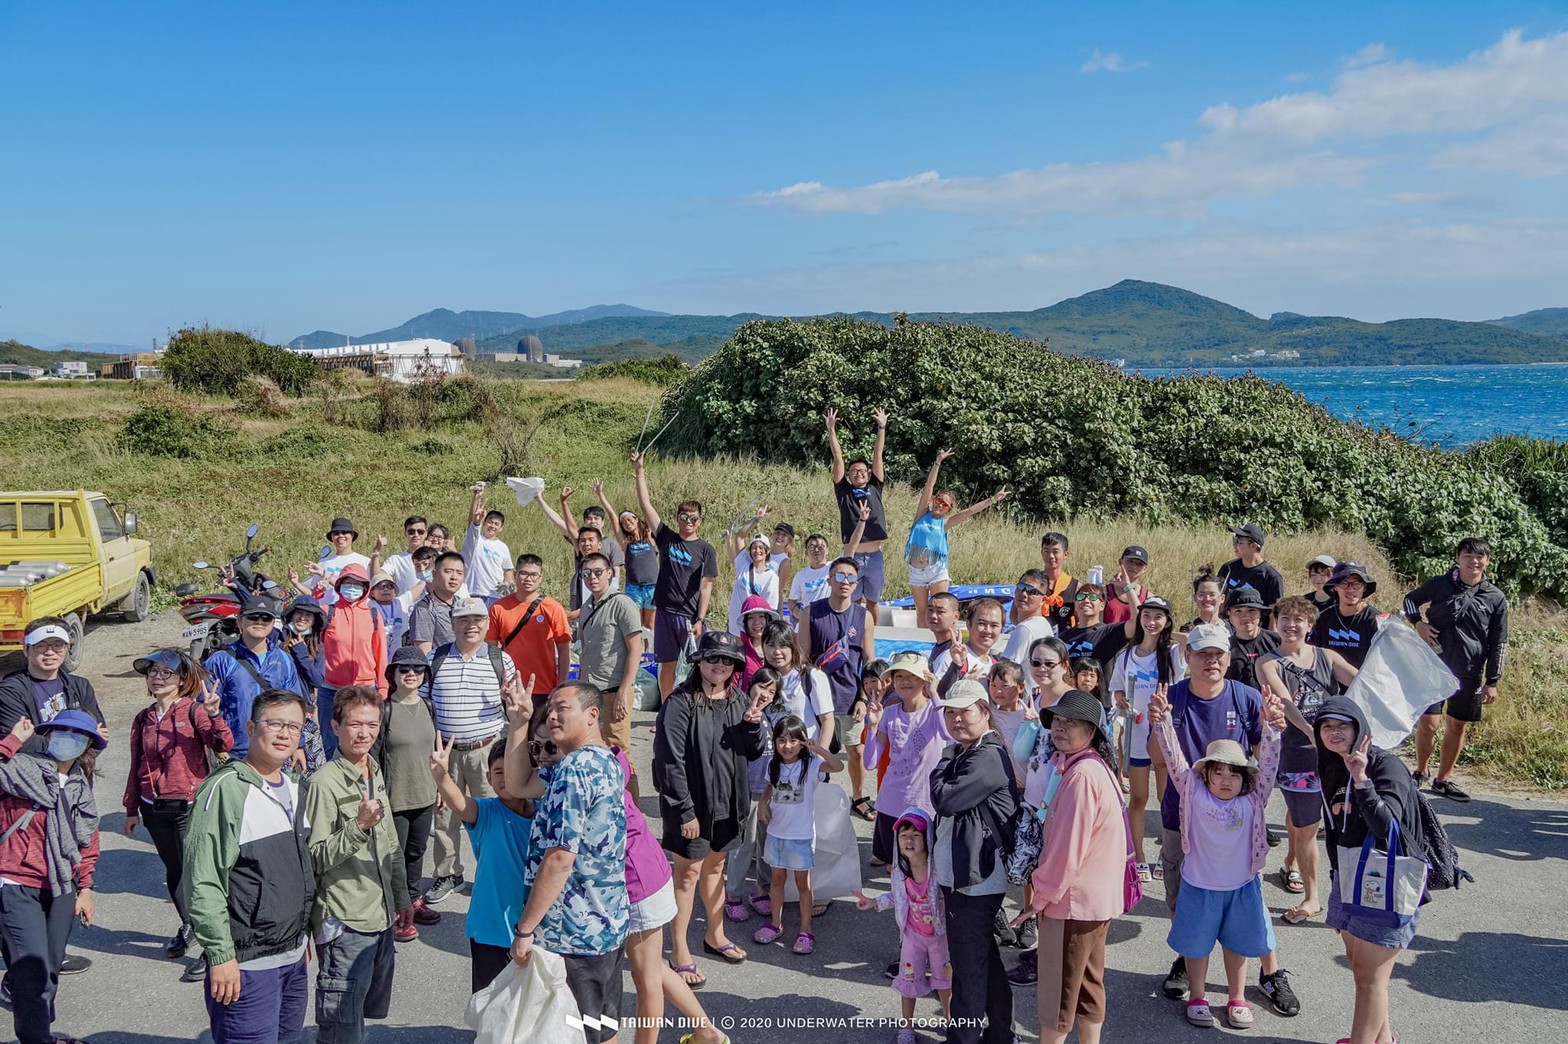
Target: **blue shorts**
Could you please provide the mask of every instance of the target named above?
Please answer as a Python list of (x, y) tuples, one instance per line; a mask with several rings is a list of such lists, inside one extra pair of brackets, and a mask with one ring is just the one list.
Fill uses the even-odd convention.
[(1354, 907), (1348, 907), (1341, 901), (1337, 876), (1331, 872), (1326, 915), (1326, 923), (1328, 927), (1348, 933), (1359, 940), (1383, 947), (1398, 949), (1409, 948), (1415, 936), (1420, 916), (1419, 907), (1409, 923), (1401, 927), (1384, 924), (1362, 916)]
[(769, 834), (764, 845), (764, 861), (773, 868), (794, 871), (808, 871), (813, 868), (814, 856), (813, 841), (804, 840), (776, 838)]
[(633, 584), (627, 583), (624, 588), (624, 592), (639, 608), (644, 610), (653, 608), (653, 600), (656, 584)]
[(1152, 766), (1152, 760), (1148, 758), (1128, 757), (1128, 764), (1130, 767), (1141, 768), (1148, 768)]
[(654, 655), (658, 664), (679, 663), (684, 654), (690, 632), (694, 621), (690, 617), (681, 616), (660, 610), (656, 614), (654, 632)]
[(880, 601), (885, 583), (884, 559), (882, 550), (868, 553), (858, 553), (853, 556), (859, 568), (859, 580), (854, 597), (868, 601)]
[(1183, 957), (1202, 958), (1210, 955), (1216, 942), (1232, 953), (1251, 958), (1263, 957), (1276, 948), (1276, 941), (1262, 895), (1260, 878), (1256, 874), (1249, 883), (1231, 891), (1217, 891), (1201, 888), (1182, 881), (1167, 942), (1171, 949)]

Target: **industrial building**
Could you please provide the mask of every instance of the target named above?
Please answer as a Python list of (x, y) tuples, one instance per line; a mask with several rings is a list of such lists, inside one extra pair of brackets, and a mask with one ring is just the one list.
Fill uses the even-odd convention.
[(290, 348), (300, 354), (311, 357), (324, 369), (357, 369), (367, 374), (405, 383), (459, 374), (464, 370), (463, 357), (457, 346), (449, 342), (430, 337), (402, 341), (347, 345), (316, 349)]

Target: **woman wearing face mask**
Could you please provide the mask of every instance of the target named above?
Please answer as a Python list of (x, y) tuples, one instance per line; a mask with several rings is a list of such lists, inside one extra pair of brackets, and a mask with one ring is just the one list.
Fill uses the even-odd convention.
[[(138, 825), (145, 825), (165, 870), (166, 887), (180, 917), (180, 926), (164, 950), (169, 959), (183, 958), (194, 939), (180, 886), (184, 855), (184, 837), (197, 784), (209, 774), (208, 753), (225, 754), (233, 748), (233, 736), (224, 717), (216, 686), (207, 686), (201, 668), (180, 651), (164, 648), (134, 661), (133, 668), (146, 679), (146, 692), (154, 701), (135, 716), (130, 729), (130, 767), (123, 799), (125, 837), (134, 837)], [(206, 963), (204, 956), (189, 964), (180, 980), (195, 983), (205, 978)]]
[(326, 716), (330, 718), (331, 692), (326, 690), (325, 665), (320, 636), (326, 625), (327, 613), (312, 596), (302, 595), (295, 598), (286, 609), (282, 645), (293, 658), (300, 681), (308, 688), (312, 710), (308, 713), (300, 744), (300, 751), (304, 757), (306, 772), (313, 771), (326, 761), (327, 756), (320, 725), (323, 694), (325, 690)]
[(51, 1032), (60, 967), (74, 918), (90, 926), (94, 913), (92, 889), (99, 850), (98, 819), (90, 781), (93, 757), (107, 745), (95, 719), (83, 710), (62, 710), (38, 731), (45, 739), (42, 753), (20, 753), (22, 746), (35, 732), (30, 718), (21, 718), (0, 748), (0, 834), (0, 876), (7, 882), (0, 891), (0, 932), (3, 936), (14, 1030), (19, 1041), (75, 1041)]
[[(324, 684), (320, 693), (325, 713), (318, 716), (329, 720), (332, 699), (337, 689), (353, 685), (373, 686), (384, 698), (387, 693), (387, 638), (381, 615), (369, 601), (369, 576), (362, 567), (351, 563), (339, 576), (336, 584), (337, 600), (321, 634), (321, 646), (324, 663)], [(324, 729), (323, 738), (329, 758), (336, 751), (336, 737)]]

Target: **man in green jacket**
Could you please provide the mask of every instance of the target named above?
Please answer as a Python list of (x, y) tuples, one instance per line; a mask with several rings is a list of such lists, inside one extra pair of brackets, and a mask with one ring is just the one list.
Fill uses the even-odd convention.
[(365, 1019), (384, 1019), (389, 1013), (394, 967), (394, 926), (412, 919), (404, 863), (393, 819), (387, 814), (391, 802), (380, 766), (370, 754), (382, 726), (382, 699), (369, 685), (339, 688), (333, 700), (332, 727), (339, 741), (335, 758), (311, 775), (305, 804), (310, 828), (309, 849), (316, 876), (316, 893), (310, 921), (320, 959), (316, 988), (317, 1044), (359, 1044), (365, 1037)]
[(297, 785), (282, 771), (297, 751), (306, 716), (306, 701), (295, 691), (264, 689), (252, 702), (246, 728), (250, 745), (243, 761), (231, 761), (213, 772), (197, 790), (187, 832), (182, 885), (193, 931), (208, 961), (206, 1002), (214, 1044), (242, 1041), (272, 1044), (300, 1039), (308, 1000), (307, 931), (316, 882), (306, 838), (309, 830)]

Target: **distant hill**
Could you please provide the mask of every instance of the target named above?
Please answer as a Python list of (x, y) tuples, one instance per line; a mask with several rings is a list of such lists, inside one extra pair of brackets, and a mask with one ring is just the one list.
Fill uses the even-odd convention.
[(1490, 320), (1491, 324), (1540, 335), (1557, 336), (1568, 336), (1568, 308), (1544, 308), (1516, 315)]
[(120, 353), (109, 354), (77, 351), (42, 349), (13, 340), (0, 341), (0, 365), (17, 365), (52, 369), (62, 361), (81, 361), (89, 363), (89, 368), (96, 372), (101, 365), (118, 361)]
[[(1548, 309), (1489, 323), (1409, 318), (1383, 323), (1281, 312), (1265, 319), (1225, 303), (1175, 286), (1126, 279), (1114, 285), (1032, 311), (974, 312), (911, 312), (909, 319), (981, 326), (1032, 340), (1048, 340), (1052, 348), (1068, 354), (1126, 361), (1129, 365), (1183, 367), (1299, 365), (1437, 365), (1568, 361), (1568, 330), (1556, 330), (1553, 320), (1568, 328), (1568, 309)], [(672, 315), (630, 309), (628, 313), (574, 322), (547, 323), (548, 317), (527, 320), (531, 324), (478, 336), (480, 352), (510, 352), (523, 332), (538, 334), (547, 351), (579, 357), (590, 363), (673, 352), (689, 363), (706, 356), (750, 318), (780, 318), (749, 313), (728, 316)], [(391, 339), (395, 336), (469, 336), (479, 325), (471, 320), (453, 335), (405, 332), (431, 317), (507, 317), (513, 313), (454, 313), (439, 309), (395, 329), (357, 339)], [(889, 325), (894, 321), (891, 313), (861, 312), (854, 317)]]
[(334, 347), (346, 343), (372, 343), (420, 338), (433, 338), (450, 341), (470, 336), (480, 340), (500, 334), (534, 330), (561, 325), (579, 324), (610, 317), (641, 316), (661, 316), (665, 314), (623, 304), (595, 306), (534, 317), (521, 313), (478, 311), (455, 312), (442, 308), (419, 315), (396, 327), (354, 337), (329, 331), (316, 331), (289, 341), (289, 347), (304, 348)]

